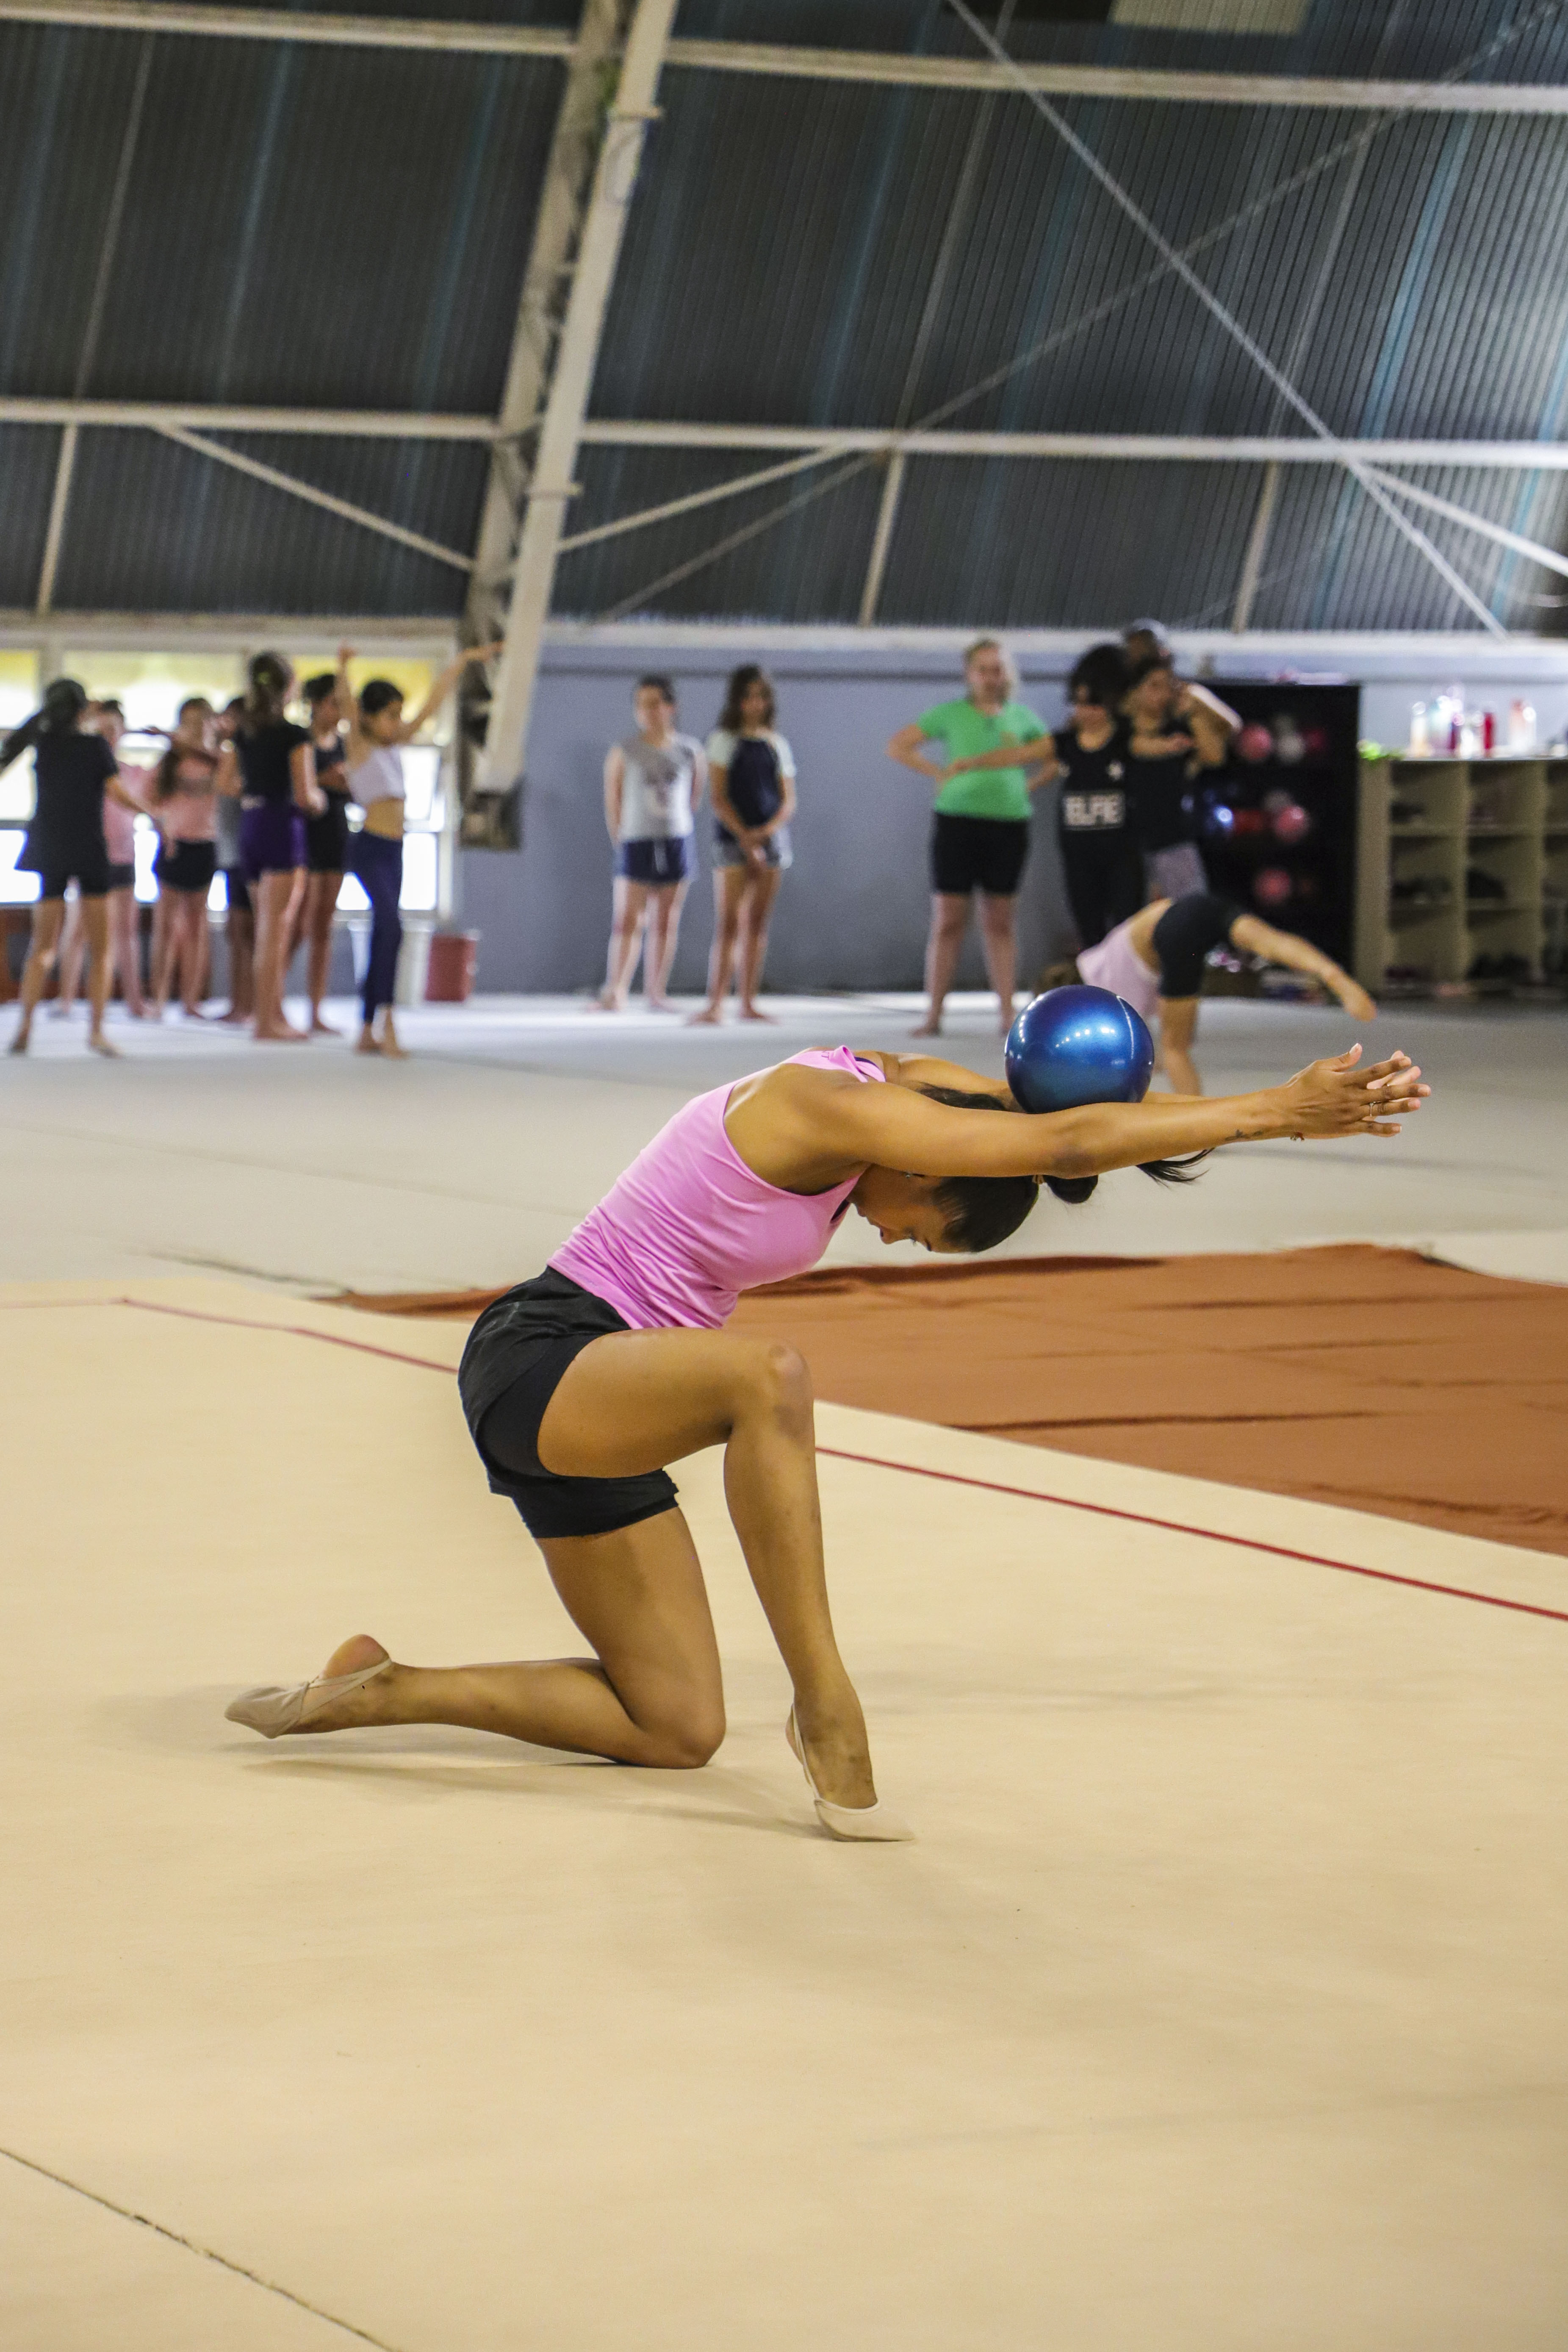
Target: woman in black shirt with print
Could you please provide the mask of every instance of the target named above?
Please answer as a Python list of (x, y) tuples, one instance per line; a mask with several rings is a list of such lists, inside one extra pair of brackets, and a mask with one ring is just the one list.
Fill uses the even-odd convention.
[(1126, 773), (1128, 734), (1120, 711), (1127, 677), (1120, 646), (1109, 642), (1091, 646), (1069, 677), (1070, 719), (1053, 735), (1061, 788), (1057, 825), (1067, 893), (1081, 943), (1092, 947), (1139, 908), (1144, 898), (1142, 863), (1133, 831)]

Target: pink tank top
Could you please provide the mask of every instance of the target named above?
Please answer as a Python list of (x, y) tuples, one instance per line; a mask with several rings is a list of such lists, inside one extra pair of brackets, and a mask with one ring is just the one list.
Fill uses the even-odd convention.
[[(733, 1082), (693, 1099), (664, 1126), (550, 1260), (551, 1267), (608, 1302), (632, 1328), (718, 1328), (728, 1318), (741, 1292), (803, 1271), (819, 1261), (859, 1174), (821, 1194), (803, 1195), (775, 1188), (747, 1168), (727, 1136), (724, 1122)], [(880, 1065), (842, 1046), (805, 1051), (789, 1058), (809, 1067), (846, 1072), (864, 1083), (884, 1082)]]
[(1079, 950), (1076, 960), (1083, 982), (1111, 991), (1129, 1003), (1147, 1022), (1154, 1019), (1160, 997), (1159, 977), (1146, 966), (1131, 943), (1131, 919), (1113, 929), (1097, 946)]

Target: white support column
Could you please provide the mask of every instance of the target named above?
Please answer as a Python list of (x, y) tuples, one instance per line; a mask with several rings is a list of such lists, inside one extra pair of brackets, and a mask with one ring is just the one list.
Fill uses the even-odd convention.
[(572, 478), (617, 262), (677, 0), (637, 0), (579, 244), (571, 292), (559, 336), (515, 568), (512, 597), (491, 710), (485, 763), (486, 784), (492, 791), (506, 791), (520, 775), (544, 630), (548, 618), (566, 503), (574, 493)]
[(579, 238), (599, 147), (604, 78), (618, 47), (623, 14), (621, 0), (584, 0), (574, 53), (563, 90), (522, 285), (513, 340), (477, 541), (464, 632), (471, 643), (491, 639), (499, 629), (529, 469), (516, 442), (539, 422), (555, 345), (566, 308), (572, 256)]
[(903, 449), (894, 451), (887, 464), (859, 613), (859, 625), (865, 628), (874, 624), (903, 488), (906, 459)]
[(40, 617), (51, 612), (76, 457), (78, 429), (75, 424), (67, 424), (62, 432), (36, 600), (36, 609)]
[(1270, 463), (1266, 468), (1244, 556), (1231, 622), (1232, 630), (1239, 634), (1249, 627), (1280, 484), (1281, 469), (1278, 463)]

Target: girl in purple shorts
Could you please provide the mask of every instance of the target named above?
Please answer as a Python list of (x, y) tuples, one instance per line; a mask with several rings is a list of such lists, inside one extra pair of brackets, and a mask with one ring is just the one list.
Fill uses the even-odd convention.
[(727, 1501), (747, 1565), (794, 1688), (786, 1731), (825, 1830), (843, 1839), (895, 1840), (911, 1832), (876, 1797), (863, 1712), (834, 1639), (825, 1576), (809, 1371), (789, 1347), (723, 1330), (740, 1292), (811, 1266), (851, 1206), (892, 1241), (951, 1254), (990, 1249), (1024, 1222), (1043, 1183), (1069, 1201), (1087, 1198), (1101, 1172), (1137, 1164), (1168, 1178), (1172, 1159), (1246, 1139), (1389, 1134), (1428, 1090), (1405, 1055), (1358, 1070), (1359, 1050), (1315, 1064), (1282, 1087), (1223, 1100), (1159, 1098), (1031, 1117), (1018, 1108), (1004, 1086), (938, 1059), (836, 1048), (808, 1052), (690, 1101), (655, 1137), (538, 1276), (494, 1302), (474, 1326), (458, 1376), (463, 1406), (492, 1488), (514, 1500), (592, 1654), (574, 1659), (423, 1669), (402, 1664), (365, 1634), (340, 1644), (314, 1681), (245, 1693), (226, 1713), (267, 1736), (425, 1721), (457, 1725), (639, 1765), (700, 1767), (716, 1752), (726, 1729), (719, 1656), (700, 1566), (666, 1465), (722, 1444)]
[(306, 1034), (286, 1021), (283, 1004), (284, 979), (298, 903), (303, 892), (306, 857), (305, 819), (323, 813), (327, 803), (316, 783), (311, 732), (286, 718), (286, 707), (294, 688), (293, 671), (281, 656), (269, 652), (255, 655), (248, 667), (248, 689), (231, 746), (222, 758), (215, 780), (217, 793), (240, 797), (242, 866), (255, 906), (255, 1036), (259, 1040), (300, 1042)]

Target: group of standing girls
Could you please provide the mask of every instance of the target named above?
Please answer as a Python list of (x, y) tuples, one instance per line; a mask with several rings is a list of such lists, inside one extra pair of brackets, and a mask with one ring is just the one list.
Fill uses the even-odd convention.
[[(332, 920), (345, 872), (352, 870), (370, 900), (371, 924), (357, 1051), (402, 1057), (392, 1009), (400, 946), (405, 791), (402, 751), (445, 703), (468, 663), (490, 658), (498, 646), (465, 650), (441, 672), (413, 715), (405, 718), (403, 694), (391, 679), (372, 679), (356, 693), (348, 672), (353, 650), (343, 646), (337, 671), (313, 677), (303, 688), (310, 722), (303, 727), (287, 716), (295, 681), (287, 662), (273, 652), (256, 656), (249, 665), (249, 688), (214, 780), (219, 795), (239, 799), (239, 864), (254, 908), (254, 1020), (256, 1037), (283, 1042), (331, 1032), (321, 1013), (330, 958)], [(296, 1030), (285, 1016), (283, 998), (288, 962), (302, 941), (307, 947), (311, 1032)], [(361, 829), (351, 835), (347, 812), (351, 800), (364, 811)]]
[(673, 1011), (666, 992), (692, 868), (696, 817), (706, 789), (712, 792), (715, 924), (707, 999), (692, 1022), (716, 1024), (734, 981), (743, 1021), (768, 1021), (757, 1003), (766, 957), (769, 924), (782, 876), (793, 860), (789, 829), (796, 806), (796, 767), (789, 743), (777, 729), (774, 690), (763, 669), (747, 663), (731, 673), (718, 722), (704, 746), (678, 730), (676, 691), (669, 677), (653, 674), (639, 679), (632, 696), (636, 730), (610, 748), (604, 765), (605, 816), (614, 853), (613, 908), (605, 983), (597, 1005), (612, 1013), (624, 1009), (641, 950), (645, 1003), (654, 1011)]
[[(1240, 721), (1207, 688), (1178, 678), (1170, 649), (1152, 625), (1137, 625), (1123, 639), (1092, 646), (1071, 673), (1068, 722), (1053, 733), (1015, 696), (1016, 674), (1006, 650), (996, 639), (979, 639), (966, 656), (966, 695), (928, 709), (891, 739), (889, 756), (937, 784), (931, 849), (933, 907), (926, 961), (928, 1009), (919, 1034), (937, 1035), (977, 891), (983, 946), (1004, 1034), (1009, 1025), (1016, 977), (1016, 904), (1029, 846), (1031, 794), (1054, 780), (1061, 783), (1058, 828), (1068, 896), (1082, 945), (1092, 946), (1152, 898), (1176, 898), (1206, 886), (1188, 801), (1198, 771), (1224, 765)], [(933, 761), (924, 745), (940, 746), (946, 759)]]
[[(164, 755), (152, 770), (121, 770), (116, 750), (125, 721), (118, 703), (92, 704), (77, 680), (55, 680), (40, 710), (0, 744), (0, 766), (34, 751), (37, 805), (18, 864), (41, 878), (12, 1053), (26, 1052), (36, 1007), (64, 946), (63, 987), (73, 994), (80, 952), (66, 935), (68, 887), (77, 886), (78, 935), (88, 956), (91, 1048), (112, 1055), (102, 1022), (117, 964), (130, 1013), (144, 1014), (131, 837), (137, 814), (151, 817), (162, 836), (153, 869), (160, 886), (152, 947), (152, 1010), (161, 1013), (176, 985), (188, 1015), (199, 1014), (208, 973), (208, 893), (220, 866), (226, 881), (232, 1021), (251, 1020), (258, 1040), (302, 1040), (284, 1013), (285, 976), (297, 948), (305, 945), (312, 1034), (331, 1034), (321, 1013), (330, 960), (332, 922), (345, 872), (355, 872), (371, 905), (358, 1051), (401, 1056), (392, 1009), (400, 945), (404, 788), (401, 750), (441, 708), (469, 660), (489, 658), (494, 646), (464, 653), (438, 677), (421, 707), (405, 719), (401, 688), (375, 678), (355, 694), (342, 647), (338, 669), (306, 681), (307, 727), (287, 715), (296, 681), (282, 656), (262, 652), (249, 662), (247, 691), (218, 716), (202, 697), (183, 702)], [(365, 813), (357, 835), (348, 823), (350, 799)]]

